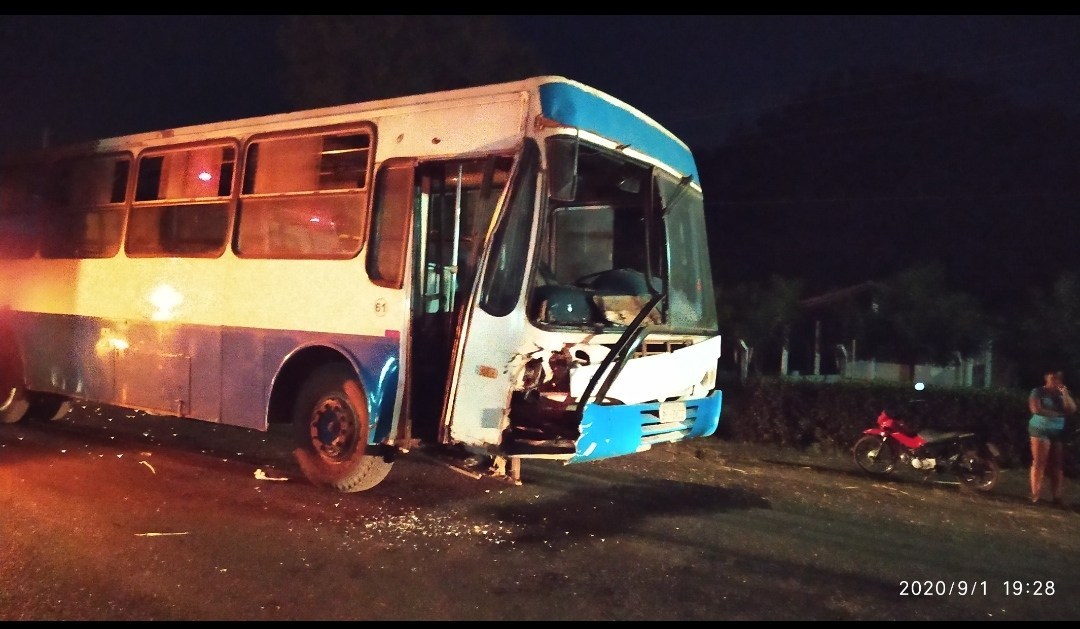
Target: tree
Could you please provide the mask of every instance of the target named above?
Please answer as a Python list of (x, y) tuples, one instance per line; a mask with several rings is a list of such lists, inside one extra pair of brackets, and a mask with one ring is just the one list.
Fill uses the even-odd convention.
[(286, 90), (296, 107), (305, 108), (357, 102), (519, 79), (542, 72), (533, 51), (510, 37), (497, 16), (469, 15), (434, 16), (430, 15), (303, 15), (286, 18), (280, 33), (279, 44), (285, 64)]
[(1040, 383), (1045, 370), (1052, 367), (1061, 368), (1074, 382), (1080, 379), (1080, 279), (1075, 272), (1068, 271), (1058, 275), (1051, 288), (1047, 289), (1036, 286), (1027, 291), (1027, 298), (1019, 302), (1015, 313), (1019, 324), (1007, 340), (1006, 350), (1016, 359), (1018, 375), (1022, 382)]
[(728, 330), (741, 344), (745, 344), (742, 368), (745, 377), (747, 368), (752, 365), (757, 373), (762, 371), (761, 358), (755, 359), (755, 351), (766, 348), (777, 349), (786, 348), (790, 326), (798, 315), (798, 301), (802, 291), (802, 284), (800, 280), (773, 275), (766, 284), (751, 282), (741, 284), (729, 291), (720, 290), (718, 298), (719, 304), (720, 330)]
[(993, 327), (989, 317), (974, 296), (953, 289), (947, 285), (945, 270), (937, 265), (920, 265), (903, 270), (884, 283), (876, 298), (874, 316), (870, 320), (868, 333), (871, 349), (878, 357), (889, 358), (911, 367), (919, 363), (946, 364), (953, 362), (957, 354), (969, 356), (982, 348), (991, 337)]

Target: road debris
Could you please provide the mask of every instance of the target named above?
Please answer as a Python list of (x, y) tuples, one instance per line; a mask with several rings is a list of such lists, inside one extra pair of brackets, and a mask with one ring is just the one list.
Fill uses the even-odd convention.
[(456, 466), (452, 464), (446, 464), (447, 467), (452, 470), (467, 476), (474, 479), (478, 479), (482, 478), (482, 474), (474, 472), (469, 471)]
[(891, 487), (884, 485), (879, 484), (875, 484), (874, 487), (885, 489), (906, 495), (907, 496), (912, 497), (912, 495), (907, 492)]
[(185, 531), (186, 532), (155, 532), (139, 533), (135, 533), (135, 536), (147, 537), (170, 536), (177, 536), (186, 535), (190, 533)]
[(151, 464), (144, 460), (138, 462), (143, 465), (144, 465), (150, 469), (152, 473), (156, 474), (155, 470)]
[(263, 470), (260, 468), (255, 470), (254, 476), (257, 480), (280, 481), (285, 481), (290, 480), (286, 477), (271, 477), (267, 476)]

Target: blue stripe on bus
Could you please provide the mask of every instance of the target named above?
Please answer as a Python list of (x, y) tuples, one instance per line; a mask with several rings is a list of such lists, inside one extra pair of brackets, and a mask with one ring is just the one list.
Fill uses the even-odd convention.
[(574, 456), (569, 459), (568, 463), (576, 463), (620, 456), (636, 452), (651, 444), (677, 441), (713, 435), (718, 426), (722, 403), (722, 392), (717, 390), (707, 397), (686, 402), (687, 411), (686, 420), (675, 425), (661, 424), (659, 420), (659, 403), (628, 405), (602, 405), (590, 403), (585, 406)]
[(587, 130), (619, 143), (625, 144), (670, 166), (684, 175), (691, 175), (694, 181), (700, 183), (695, 161), (689, 149), (657, 126), (601, 97), (574, 84), (559, 82), (540, 84), (539, 89), (542, 114), (547, 118), (563, 124)]
[[(383, 442), (393, 436), (395, 404), (399, 373), (399, 341), (391, 335), (358, 335), (122, 320), (40, 313), (13, 312), (7, 317), (22, 347), (26, 380), (32, 389), (63, 394), (100, 403), (162, 411), (191, 418), (265, 431), (271, 383), (282, 363), (292, 355), (316, 346), (336, 350), (354, 365), (367, 394), (370, 421), (369, 444)], [(122, 351), (109, 346), (109, 338), (123, 339)]]

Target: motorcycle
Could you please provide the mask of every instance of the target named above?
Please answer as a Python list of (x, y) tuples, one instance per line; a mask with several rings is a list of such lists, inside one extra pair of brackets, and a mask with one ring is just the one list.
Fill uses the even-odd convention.
[(903, 421), (887, 410), (883, 410), (877, 418), (875, 428), (866, 429), (863, 436), (856, 441), (852, 449), (855, 463), (864, 471), (875, 476), (887, 476), (899, 467), (913, 469), (923, 474), (926, 479), (935, 474), (950, 474), (959, 478), (961, 488), (989, 492), (997, 483), (1000, 475), (999, 452), (996, 446), (981, 439), (973, 432), (925, 430), (915, 432)]

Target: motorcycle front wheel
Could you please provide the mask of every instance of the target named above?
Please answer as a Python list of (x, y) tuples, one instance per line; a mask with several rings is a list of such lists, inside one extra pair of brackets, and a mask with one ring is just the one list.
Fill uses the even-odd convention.
[(962, 454), (958, 463), (961, 482), (961, 487), (969, 490), (984, 491), (990, 491), (997, 483), (1000, 472), (999, 465), (995, 459), (987, 454), (974, 450), (967, 450)]
[(897, 461), (896, 454), (883, 437), (872, 435), (865, 435), (855, 443), (852, 450), (855, 463), (864, 471), (875, 476), (882, 476), (891, 473), (895, 468)]

